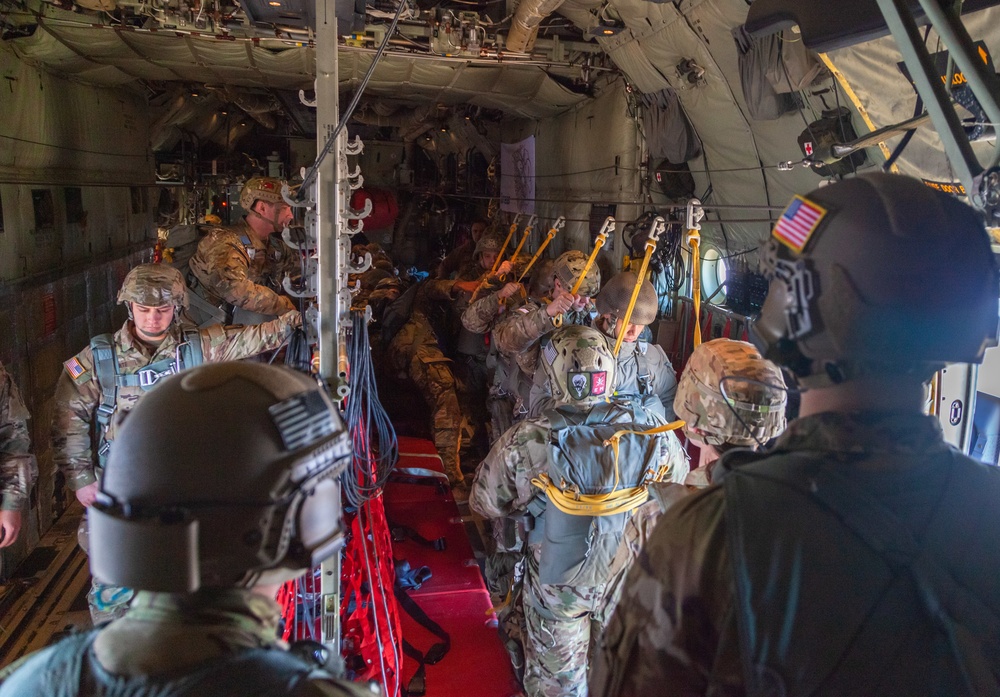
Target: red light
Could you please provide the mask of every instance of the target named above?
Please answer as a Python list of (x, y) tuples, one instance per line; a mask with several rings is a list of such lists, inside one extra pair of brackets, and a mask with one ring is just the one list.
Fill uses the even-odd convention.
[(221, 203), (222, 207), (226, 207), (228, 205), (226, 201), (224, 201)]

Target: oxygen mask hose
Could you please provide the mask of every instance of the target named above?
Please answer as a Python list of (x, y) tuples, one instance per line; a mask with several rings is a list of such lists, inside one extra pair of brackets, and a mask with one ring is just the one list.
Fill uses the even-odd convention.
[(617, 336), (613, 352), (616, 357), (618, 356), (633, 313), (634, 308), (647, 272), (650, 260), (656, 248), (657, 242), (665, 230), (665, 221), (662, 216), (658, 216), (652, 221), (645, 245), (645, 252), (630, 299), (624, 317), (620, 318)]

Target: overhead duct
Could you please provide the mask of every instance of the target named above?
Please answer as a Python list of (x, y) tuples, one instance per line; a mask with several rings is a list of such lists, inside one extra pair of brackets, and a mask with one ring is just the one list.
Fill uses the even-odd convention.
[(523, 0), (518, 6), (512, 21), (510, 30), (506, 38), (505, 44), (508, 51), (526, 53), (532, 51), (541, 21), (553, 13), (563, 4), (564, 0)]

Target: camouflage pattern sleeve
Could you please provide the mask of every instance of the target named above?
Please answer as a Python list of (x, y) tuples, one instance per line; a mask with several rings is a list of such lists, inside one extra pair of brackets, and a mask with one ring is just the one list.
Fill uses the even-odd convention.
[[(715, 694), (726, 697), (744, 694), (734, 621), (726, 617), (732, 602), (724, 526), (724, 495), (720, 488), (712, 488), (683, 499), (663, 514), (625, 579), (618, 605), (596, 650), (590, 680), (590, 697), (638, 697), (652, 694), (705, 695), (712, 686)], [(720, 635), (724, 646), (720, 652)]]
[(19, 510), (27, 498), (31, 487), (37, 477), (37, 466), (34, 456), (30, 452), (30, 438), (27, 427), (27, 422), (30, 416), (11, 377), (0, 364), (0, 496), (0, 510)]
[(254, 283), (249, 276), (250, 261), (244, 248), (235, 233), (219, 230), (210, 234), (199, 243), (198, 250), (190, 263), (191, 270), (205, 287), (229, 303), (237, 307), (262, 314), (281, 315), (294, 309), (292, 301), (267, 287)]
[(506, 355), (515, 355), (525, 351), (534, 344), (543, 336), (555, 329), (551, 318), (547, 315), (545, 306), (528, 304), (519, 308), (495, 327), (494, 336), (498, 349)]
[(92, 428), (97, 407), (100, 403), (100, 389), (95, 376), (91, 351), (89, 346), (74, 357), (64, 363), (64, 370), (57, 383), (55, 398), (55, 410), (52, 427), (52, 442), (55, 464), (62, 472), (70, 489), (75, 491), (97, 481), (94, 469), (94, 460), (92, 452)]
[(482, 334), (491, 331), (495, 322), (505, 312), (505, 305), (499, 297), (499, 290), (480, 298), (470, 304), (463, 313), (461, 319), (463, 326), (470, 332)]
[(453, 300), (452, 293), (454, 287), (455, 281), (451, 280), (427, 280), (421, 290), (427, 300), (435, 302), (450, 302)]
[(540, 492), (530, 481), (547, 467), (548, 459), (547, 441), (549, 429), (545, 419), (528, 419), (517, 424), (501, 436), (477, 469), (471, 488), (469, 502), (470, 507), (485, 518), (500, 518), (523, 512), (529, 501)]
[(293, 329), (301, 326), (301, 314), (296, 310), (259, 325), (233, 326), (214, 325), (198, 331), (202, 342), (203, 354), (206, 362), (217, 362), (243, 359), (271, 350), (277, 349), (290, 335)]

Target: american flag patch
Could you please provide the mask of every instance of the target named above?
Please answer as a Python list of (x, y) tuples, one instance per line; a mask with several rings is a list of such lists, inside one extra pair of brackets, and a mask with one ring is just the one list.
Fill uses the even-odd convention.
[(813, 233), (827, 214), (827, 210), (799, 196), (795, 196), (775, 225), (772, 233), (775, 238), (796, 252), (802, 252)]
[(86, 372), (86, 370), (80, 362), (74, 357), (64, 363), (64, 366), (72, 379), (76, 380)]

